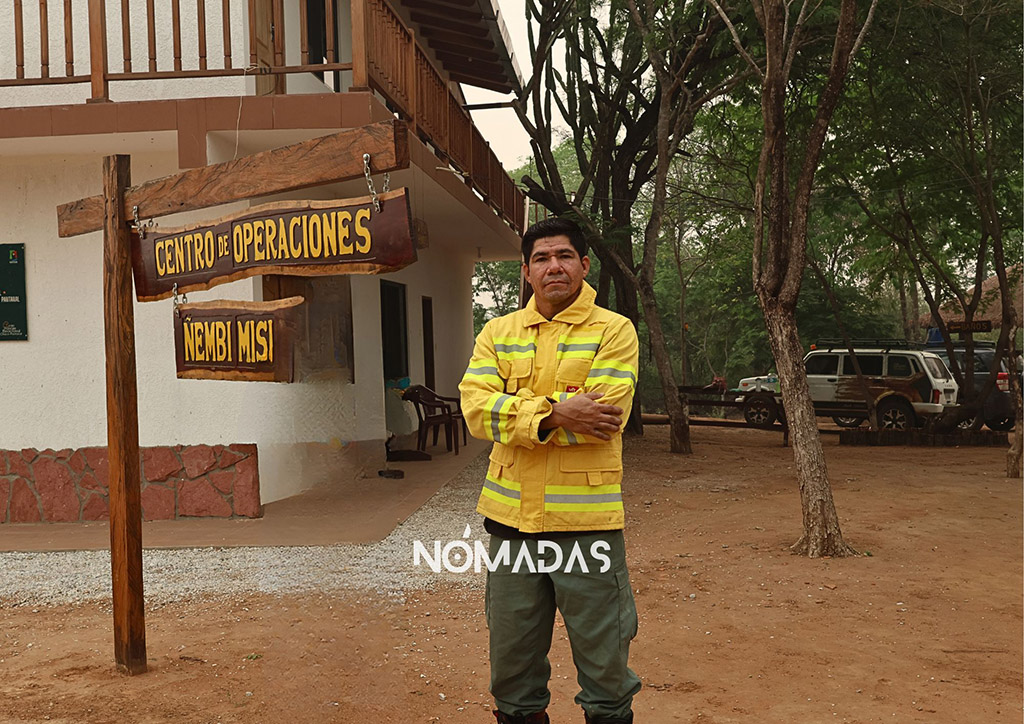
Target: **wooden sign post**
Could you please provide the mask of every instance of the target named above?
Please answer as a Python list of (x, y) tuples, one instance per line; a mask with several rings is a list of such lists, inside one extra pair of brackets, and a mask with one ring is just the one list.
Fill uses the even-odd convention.
[(146, 655), (142, 563), (139, 446), (136, 368), (129, 229), (124, 212), (124, 194), (130, 183), (130, 158), (124, 154), (104, 158), (104, 234), (103, 257), (104, 335), (107, 365), (106, 370), (110, 526), (115, 658), (119, 669), (132, 675), (146, 672)]
[(64, 237), (103, 230), (103, 282), (105, 335), (111, 553), (115, 660), (119, 670), (132, 675), (146, 672), (146, 653), (142, 564), (140, 468), (130, 221), (134, 207), (147, 219), (313, 186), (358, 178), (363, 175), (363, 153), (370, 154), (373, 173), (402, 169), (409, 166), (408, 125), (398, 119), (364, 126), (219, 164), (192, 170), (130, 187), (130, 159), (127, 155), (106, 156), (103, 163), (104, 193), (57, 207), (59, 236)]

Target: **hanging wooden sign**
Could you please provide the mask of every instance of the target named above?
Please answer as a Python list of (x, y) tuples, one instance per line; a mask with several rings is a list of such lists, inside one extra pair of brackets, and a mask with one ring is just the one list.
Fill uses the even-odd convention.
[(215, 301), (179, 304), (174, 313), (174, 333), (177, 377), (191, 379), (291, 382), (293, 378), (293, 350), (297, 324), (297, 307), (304, 302), (303, 297), (290, 297), (270, 302)]
[(153, 301), (171, 297), (176, 284), (178, 293), (207, 289), (224, 283), (263, 274), (281, 274), (299, 276), (320, 276), (344, 274), (375, 274), (396, 271), (416, 261), (416, 248), (406, 188), (379, 194), (379, 211), (370, 197), (330, 201), (277, 202), (251, 208), (216, 221), (171, 229), (149, 229), (144, 237), (132, 234), (132, 261), (138, 301)]

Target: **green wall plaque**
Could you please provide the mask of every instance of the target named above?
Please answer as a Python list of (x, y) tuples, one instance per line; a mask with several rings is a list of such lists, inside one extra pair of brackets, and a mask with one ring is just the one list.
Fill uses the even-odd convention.
[(25, 244), (0, 244), (0, 341), (28, 340), (25, 268)]

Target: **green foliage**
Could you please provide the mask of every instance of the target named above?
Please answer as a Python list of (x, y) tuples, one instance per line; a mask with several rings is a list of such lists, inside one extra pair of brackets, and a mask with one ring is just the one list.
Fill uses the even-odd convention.
[(857, 232), (856, 265), (877, 287), (900, 276), (909, 277), (915, 261), (922, 267), (926, 281), (940, 303), (973, 286), (979, 267), (983, 279), (995, 272), (990, 240), (1001, 233), (1009, 265), (1021, 259), (1022, 196), (1021, 19), (1019, 3), (969, 3), (956, 9), (933, 3), (915, 2), (896, 5), (880, 4), (875, 31), (869, 37), (852, 75), (847, 102), (838, 113), (833, 128), (843, 143), (835, 143), (822, 170), (825, 193), (834, 207), (844, 208)]
[[(878, 5), (874, 24), (852, 66), (844, 98), (833, 118), (816, 179), (809, 217), (808, 252), (835, 298), (844, 327), (854, 337), (901, 337), (914, 312), (900, 308), (900, 292), (912, 297), (913, 259), (921, 262), (941, 301), (951, 293), (937, 278), (943, 273), (965, 288), (971, 285), (984, 234), (980, 199), (989, 198), (1001, 228), (1008, 264), (1021, 262), (1024, 176), (1020, 140), (1024, 132), (1021, 107), (1022, 28), (1018, 3), (969, 3), (955, 13), (942, 4), (912, 0)], [(768, 371), (775, 365), (752, 283), (753, 189), (761, 143), (762, 122), (757, 78), (752, 77), (699, 111), (673, 165), (653, 287), (670, 351), (687, 384), (702, 385), (721, 375), (734, 388), (740, 378)], [(563, 187), (571, 197), (602, 139), (596, 135), (603, 112), (594, 103), (606, 89), (596, 85), (584, 53), (599, 39), (604, 44), (594, 57), (636, 58), (640, 39), (629, 30), (623, 2), (580, 3), (573, 66), (552, 70), (554, 86), (569, 90), (553, 101), (571, 115), (570, 132), (551, 144)], [(578, 203), (606, 233), (595, 244), (630, 243), (636, 253), (649, 215), (651, 192), (641, 173), (636, 200), (618, 198), (609, 171), (591, 179)], [(787, 89), (790, 128), (807, 128), (830, 60), (832, 36), (809, 25)], [(826, 287), (807, 269), (795, 315), (805, 348), (820, 337), (840, 337)], [(493, 265), (473, 283), (480, 305), (475, 308), (477, 322), (508, 309), (508, 300), (518, 296), (518, 265)], [(644, 324), (640, 323), (641, 367), (637, 391), (646, 411), (660, 408), (662, 394)], [(747, 4), (725, 4), (745, 49), (755, 58), (764, 56), (756, 21)], [(630, 125), (654, 98), (649, 72), (630, 92), (637, 110), (618, 132), (616, 154), (628, 142)], [(914, 232), (921, 242), (912, 260), (892, 235)], [(832, 26), (835, 8), (824, 3), (810, 23)], [(591, 285), (599, 286), (600, 256), (592, 253)], [(544, 177), (532, 163), (513, 176)], [(732, 40), (723, 33), (713, 51), (729, 51)], [(731, 67), (725, 61), (715, 72), (726, 74)], [(788, 142), (802, 145), (798, 129)], [(984, 275), (993, 269), (990, 253)]]
[(520, 263), (516, 261), (477, 262), (473, 279), (473, 305), (475, 334), (479, 334), (486, 322), (491, 319), (515, 311), (518, 307), (520, 284)]

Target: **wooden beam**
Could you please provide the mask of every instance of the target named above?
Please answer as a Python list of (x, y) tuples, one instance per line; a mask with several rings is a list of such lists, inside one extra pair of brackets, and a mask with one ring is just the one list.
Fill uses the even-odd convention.
[(449, 20), (445, 21), (431, 23), (452, 33), (469, 38), (474, 38), (484, 40), (489, 40), (489, 35), (488, 30), (482, 23), (478, 24), (465, 23)]
[(493, 80), (507, 80), (507, 76), (502, 71), (501, 66), (495, 63), (473, 58), (473, 51), (458, 52), (454, 53), (436, 49), (435, 54), (445, 67), (450, 69), (454, 68), (462, 71), (464, 75), (473, 76), (489, 77)]
[[(432, 0), (433, 3), (447, 6), (448, 5), (461, 8), (469, 8), (478, 11), (479, 7), (477, 0)], [(404, 0), (404, 3), (410, 7), (416, 7), (419, 3), (415, 0)]]
[(407, 0), (404, 4), (413, 10), (418, 10), (423, 11), (454, 20), (459, 20), (472, 23), (479, 22), (482, 18), (481, 13), (477, 10), (468, 10), (462, 9), (449, 5), (429, 0)]
[[(373, 174), (403, 169), (409, 166), (408, 129), (406, 122), (396, 119), (345, 130), (338, 133), (262, 152), (231, 161), (189, 170), (126, 189), (123, 213), (131, 219), (133, 207), (137, 206), (141, 217), (146, 219), (225, 204), (240, 200), (357, 178), (363, 175), (362, 155), (369, 152)], [(67, 237), (99, 230), (104, 220), (104, 198), (101, 194), (60, 205), (57, 210), (59, 236)]]
[(130, 183), (130, 157), (126, 155), (104, 157), (103, 277), (108, 455), (109, 463), (109, 502), (115, 660), (119, 670), (132, 675), (144, 673), (147, 667), (145, 634), (141, 531), (142, 523), (136, 367), (131, 257), (128, 218), (124, 212), (124, 194)]
[(449, 67), (449, 64), (445, 63), (445, 68), (448, 69), (451, 80), (458, 82), (483, 88), (505, 94), (514, 92), (514, 88), (505, 79), (503, 82), (489, 81), (477, 76), (471, 74), (472, 71), (464, 73)]
[(472, 38), (444, 28), (439, 25), (420, 23), (421, 28), (420, 35), (430, 39), (432, 44), (437, 40), (451, 45), (493, 52), (495, 51), (494, 43), (488, 38)]
[(446, 53), (460, 57), (467, 56), (477, 61), (499, 67), (498, 62), (500, 58), (497, 52), (478, 48), (470, 45), (458, 44), (444, 41), (434, 37), (429, 37), (428, 42), (431, 48), (440, 53)]

